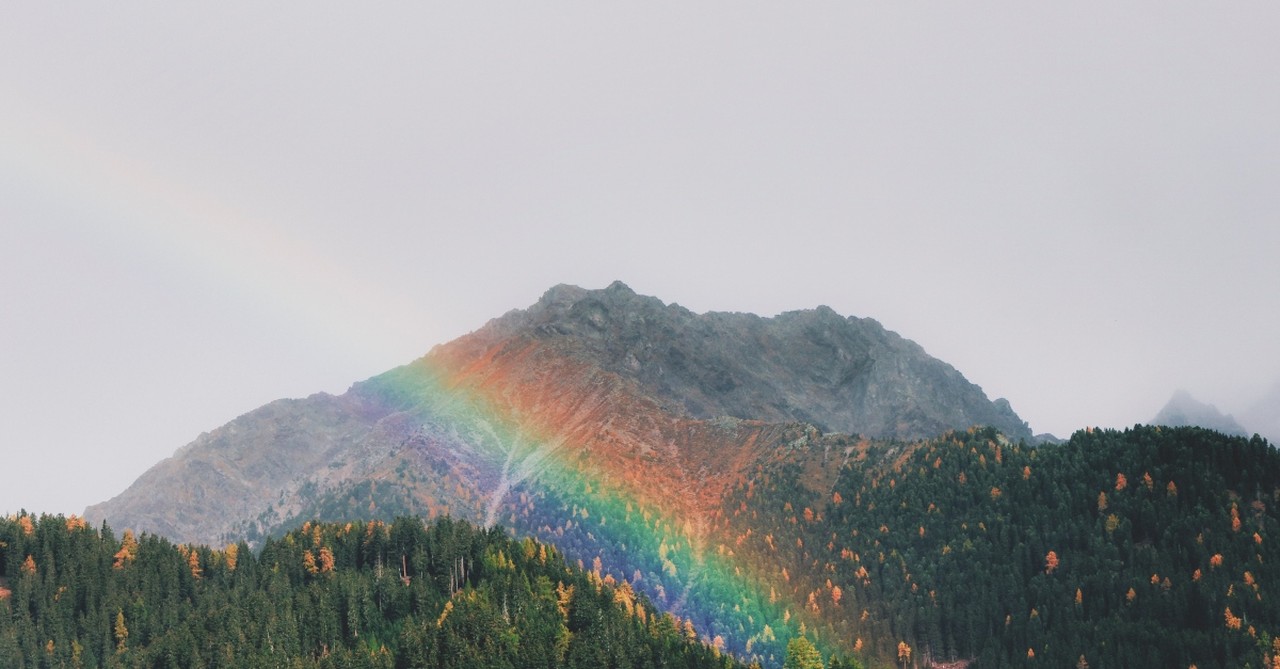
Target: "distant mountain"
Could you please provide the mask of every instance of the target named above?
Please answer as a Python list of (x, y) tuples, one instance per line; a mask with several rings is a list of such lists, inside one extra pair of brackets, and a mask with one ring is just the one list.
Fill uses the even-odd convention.
[(1251, 435), (1230, 415), (1221, 413), (1215, 406), (1197, 401), (1186, 390), (1178, 390), (1155, 417), (1150, 422), (1154, 425), (1177, 426), (1197, 426), (1235, 436), (1247, 436)]
[(1067, 440), (1059, 437), (1051, 433), (1040, 433), (1035, 435), (1032, 440), (1035, 443), (1055, 445), (1065, 444)]
[(1276, 383), (1262, 398), (1241, 415), (1241, 420), (1248, 430), (1257, 433), (1266, 438), (1274, 444), (1280, 444), (1280, 383)]

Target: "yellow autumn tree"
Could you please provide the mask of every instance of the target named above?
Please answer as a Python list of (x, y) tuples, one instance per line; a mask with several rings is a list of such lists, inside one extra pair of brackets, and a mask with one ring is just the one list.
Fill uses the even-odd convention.
[(635, 611), (636, 597), (631, 584), (625, 581), (615, 589), (613, 599), (615, 603), (621, 604), (628, 615), (634, 615)]
[(117, 654), (125, 653), (126, 647), (126, 642), (129, 635), (122, 609), (118, 609), (113, 630), (115, 638), (117, 641)]
[(574, 585), (565, 586), (562, 582), (557, 582), (557, 607), (563, 618), (567, 621), (574, 593)]
[(187, 563), (193, 578), (198, 579), (202, 577), (203, 571), (200, 562), (200, 556), (198, 550), (194, 548), (190, 548), (187, 554)]
[(229, 544), (224, 551), (225, 558), (228, 571), (234, 572), (238, 562), (238, 544)]
[(333, 553), (328, 547), (322, 547), (319, 552), (319, 573), (329, 573), (334, 570), (335, 560)]
[(114, 556), (115, 560), (113, 566), (116, 569), (122, 569), (135, 558), (138, 545), (134, 536), (130, 530), (126, 529), (123, 533), (120, 550)]
[(453, 600), (448, 600), (445, 604), (440, 615), (437, 620), (436, 626), (437, 628), (441, 627), (453, 609)]

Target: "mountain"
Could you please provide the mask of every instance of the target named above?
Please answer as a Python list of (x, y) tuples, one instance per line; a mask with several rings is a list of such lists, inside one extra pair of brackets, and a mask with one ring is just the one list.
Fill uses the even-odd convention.
[(1249, 433), (1232, 416), (1221, 413), (1215, 406), (1197, 401), (1186, 390), (1178, 390), (1155, 417), (1150, 422), (1154, 425), (1179, 426), (1197, 426), (1236, 436), (1249, 436)]
[(90, 521), (154, 532), (184, 542), (214, 542), (254, 528), (265, 531), (300, 510), (306, 497), (361, 481), (403, 495), (403, 511), (447, 512), (479, 521), (494, 521), (493, 510), (510, 486), (563, 459), (586, 458), (613, 478), (642, 477), (683, 493), (684, 512), (708, 508), (730, 482), (752, 466), (754, 454), (778, 434), (775, 424), (802, 422), (826, 431), (899, 439), (918, 438), (977, 424), (994, 425), (1016, 440), (1031, 433), (1003, 399), (992, 402), (957, 371), (871, 319), (845, 318), (826, 307), (765, 318), (748, 314), (711, 313), (699, 315), (615, 283), (602, 291), (557, 285), (529, 309), (506, 314), (476, 332), (439, 347), (420, 360), (353, 386), (347, 393), (273, 402), (206, 434), (146, 472), (122, 495), (85, 510)]
[(758, 601), (761, 575), (744, 571), (715, 537), (727, 514), (725, 498), (779, 463), (791, 463), (801, 487), (816, 494), (853, 458), (899, 458), (912, 449), (908, 441), (978, 424), (996, 426), (1003, 439), (1028, 440), (1032, 433), (1004, 400), (991, 401), (959, 372), (871, 319), (843, 317), (824, 307), (765, 318), (748, 314), (691, 312), (615, 283), (600, 291), (557, 285), (528, 309), (513, 311), (403, 367), (353, 385), (346, 393), (272, 402), (200, 437), (148, 471), (121, 495), (85, 510), (89, 522), (156, 533), (180, 542), (214, 544), (247, 537), (255, 543), (311, 518), (329, 521), (389, 520), (401, 514), (457, 517), (537, 537), (650, 595), (660, 607), (689, 619), (710, 636), (723, 635), (732, 651), (772, 664), (797, 632), (803, 606), (781, 596)]

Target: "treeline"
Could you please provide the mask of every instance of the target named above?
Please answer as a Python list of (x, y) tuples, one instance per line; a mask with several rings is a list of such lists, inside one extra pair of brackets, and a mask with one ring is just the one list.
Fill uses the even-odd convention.
[(722, 538), (753, 571), (772, 574), (783, 599), (796, 604), (787, 617), (808, 621), (812, 636), (827, 647), (852, 650), (864, 663), (924, 666), (931, 662), (971, 661), (975, 667), (1268, 667), (1280, 662), (1280, 534), (1280, 456), (1265, 440), (1235, 438), (1196, 428), (1139, 427), (1127, 431), (1081, 430), (1066, 445), (1035, 447), (1011, 443), (992, 430), (960, 432), (917, 444), (879, 444), (818, 484), (794, 462), (782, 462), (746, 483), (727, 502)]
[(267, 539), (257, 554), (242, 542), (221, 549), (176, 545), (152, 535), (115, 537), (110, 528), (92, 529), (78, 518), (23, 515), (0, 519), (0, 666), (13, 669), (56, 667), (155, 667), (159, 668), (238, 667), (410, 669), (420, 667), (463, 668), (642, 667), (732, 668), (742, 665), (699, 641), (682, 620), (659, 612), (625, 582), (568, 566), (554, 547), (529, 539), (513, 540), (497, 529), (484, 530), (445, 518), (426, 525), (417, 519), (306, 525), (277, 539)]

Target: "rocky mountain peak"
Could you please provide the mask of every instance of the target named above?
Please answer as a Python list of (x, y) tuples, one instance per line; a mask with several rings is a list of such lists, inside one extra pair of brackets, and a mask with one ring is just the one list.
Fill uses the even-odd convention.
[(1215, 406), (1198, 401), (1185, 389), (1175, 391), (1168, 402), (1150, 422), (1155, 425), (1175, 426), (1196, 426), (1214, 430), (1233, 436), (1248, 436), (1247, 432), (1231, 415), (1220, 412)]
[(638, 384), (642, 393), (683, 416), (698, 419), (728, 417), (779, 422), (802, 421), (826, 430), (880, 437), (917, 438), (978, 424), (992, 425), (1014, 438), (1031, 438), (1031, 432), (1006, 401), (993, 402), (951, 366), (929, 356), (919, 345), (886, 329), (874, 319), (841, 315), (829, 306), (785, 312), (773, 317), (727, 312), (694, 313), (678, 305), (638, 294), (617, 280), (604, 289), (590, 290), (564, 284), (550, 289), (533, 307), (508, 313), (471, 337), (450, 345), (454, 357), (473, 358), (503, 340), (536, 340), (555, 350)]

